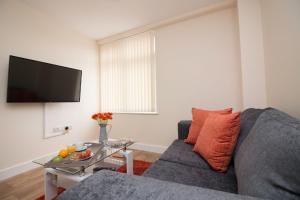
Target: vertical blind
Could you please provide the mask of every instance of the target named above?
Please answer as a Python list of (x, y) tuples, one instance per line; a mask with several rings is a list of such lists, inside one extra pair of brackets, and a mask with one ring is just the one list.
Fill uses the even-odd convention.
[(101, 111), (107, 111), (119, 113), (152, 113), (157, 112), (156, 101), (156, 77), (155, 54), (155, 37), (154, 32), (148, 32), (102, 45), (100, 48), (100, 91)]

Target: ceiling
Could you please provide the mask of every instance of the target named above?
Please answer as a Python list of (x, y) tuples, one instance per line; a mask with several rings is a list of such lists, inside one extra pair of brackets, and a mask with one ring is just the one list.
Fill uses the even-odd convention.
[(18, 0), (37, 10), (44, 13), (70, 27), (93, 39), (99, 39), (148, 24), (179, 15), (222, 0)]

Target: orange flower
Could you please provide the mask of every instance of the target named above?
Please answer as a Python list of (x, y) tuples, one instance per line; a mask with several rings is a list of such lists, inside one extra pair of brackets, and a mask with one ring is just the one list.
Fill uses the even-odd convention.
[(103, 118), (103, 114), (102, 113), (98, 113), (98, 118), (102, 119)]
[[(106, 113), (99, 113), (93, 114), (91, 118), (97, 121), (99, 122), (97, 123), (107, 123), (107, 120), (111, 120), (113, 119), (112, 117), (113, 113), (109, 112), (104, 112)], [(104, 121), (106, 122), (103, 122)]]
[(98, 116), (98, 112), (97, 114), (93, 114), (92, 117), (92, 119), (97, 120)]

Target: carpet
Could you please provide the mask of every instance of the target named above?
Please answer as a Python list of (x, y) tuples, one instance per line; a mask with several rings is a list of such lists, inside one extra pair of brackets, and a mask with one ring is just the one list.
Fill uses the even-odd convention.
[[(61, 187), (58, 187), (57, 190), (57, 196), (52, 200), (55, 200), (58, 196), (60, 194), (64, 191), (65, 191), (65, 188)], [(45, 196), (43, 195), (39, 197), (35, 200), (45, 200)]]
[[(134, 175), (136, 175), (141, 176), (144, 172), (145, 171), (149, 168), (152, 163), (138, 160), (134, 160), (133, 163), (133, 171)], [(118, 172), (125, 173), (127, 172), (126, 165), (124, 165), (120, 167), (117, 170)]]
[[(134, 160), (133, 163), (133, 171), (134, 175), (140, 176), (150, 167), (152, 163), (138, 160)], [(117, 172), (124, 173), (128, 172), (127, 171), (126, 165), (127, 164), (123, 165), (117, 169)], [(57, 192), (58, 195), (57, 196), (63, 192), (64, 190), (65, 192), (65, 188), (61, 187), (58, 187)], [(42, 196), (36, 199), (37, 200), (44, 200), (45, 198), (43, 194)], [(54, 200), (56, 199), (55, 197)]]

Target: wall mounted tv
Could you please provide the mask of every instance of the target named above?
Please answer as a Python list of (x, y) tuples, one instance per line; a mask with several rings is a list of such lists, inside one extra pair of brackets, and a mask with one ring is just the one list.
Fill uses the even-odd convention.
[(80, 101), (81, 83), (82, 71), (80, 70), (69, 68), (47, 63), (37, 61), (14, 56), (10, 56), (9, 61), (8, 83), (7, 92), (7, 103), (18, 102), (78, 102)]

